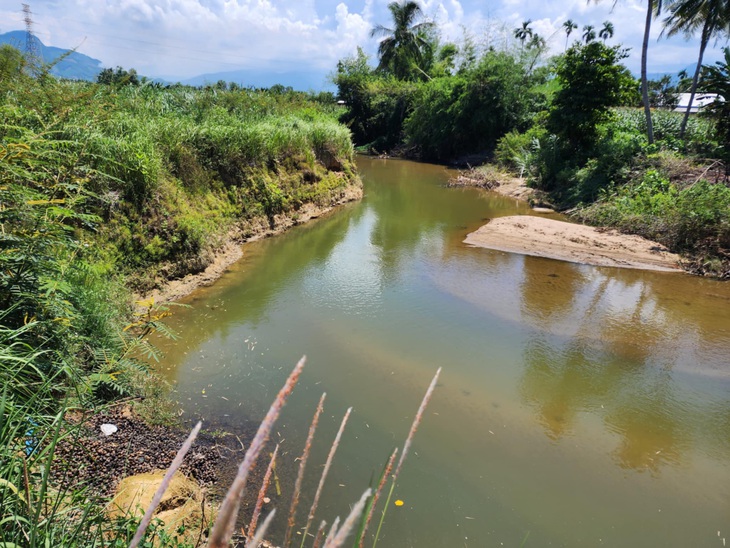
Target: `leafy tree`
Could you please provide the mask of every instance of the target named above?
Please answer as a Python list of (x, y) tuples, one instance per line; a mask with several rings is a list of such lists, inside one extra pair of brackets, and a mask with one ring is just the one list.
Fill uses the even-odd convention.
[(604, 21), (603, 26), (599, 32), (598, 35), (605, 43), (607, 39), (613, 37), (614, 33), (614, 27), (611, 21)]
[(521, 49), (525, 48), (524, 47), (525, 41), (529, 38), (533, 36), (533, 31), (529, 26), (532, 21), (528, 20), (523, 22), (521, 27), (514, 29), (513, 34), (516, 39), (520, 40), (521, 44)]
[(378, 54), (380, 61), (378, 69), (392, 74), (397, 78), (407, 80), (419, 79), (426, 72), (421, 68), (424, 58), (424, 50), (430, 47), (429, 42), (426, 37), (427, 33), (435, 27), (434, 23), (427, 21), (418, 21), (423, 17), (423, 13), (418, 3), (412, 0), (401, 0), (401, 2), (391, 2), (388, 6), (393, 19), (393, 28), (388, 28), (379, 24), (372, 29), (370, 37), (382, 37), (378, 49)]
[(547, 122), (548, 130), (570, 144), (573, 148), (587, 149), (596, 136), (596, 126), (610, 117), (610, 108), (622, 104), (626, 96), (627, 90), (633, 86), (634, 81), (629, 72), (620, 62), (629, 55), (617, 46), (609, 47), (600, 42), (593, 41), (585, 45), (576, 44), (570, 48), (559, 62), (557, 70), (557, 78), (562, 87), (555, 97)]
[(648, 82), (649, 88), (649, 93), (650, 105), (654, 108), (674, 109), (678, 102), (678, 97), (677, 88), (673, 86), (671, 76), (665, 75), (658, 80), (651, 80)]
[(705, 108), (705, 112), (717, 120), (717, 129), (723, 143), (726, 174), (730, 174), (730, 47), (723, 47), (724, 61), (720, 61), (710, 66), (703, 66), (703, 74), (702, 85), (706, 92), (719, 94), (719, 98)]
[(596, 37), (596, 33), (592, 25), (587, 25), (583, 27), (583, 33), (582, 37), (585, 43), (587, 44), (593, 41)]
[(21, 75), (25, 64), (25, 59), (22, 53), (18, 50), (10, 45), (5, 44), (0, 47), (0, 82), (6, 82)]
[(563, 28), (566, 34), (565, 50), (567, 50), (568, 46), (569, 37), (573, 31), (578, 29), (578, 25), (573, 21), (569, 19), (562, 24)]
[(140, 84), (140, 79), (135, 69), (125, 70), (121, 66), (117, 66), (116, 69), (108, 68), (104, 68), (97, 77), (97, 83), (105, 85), (113, 85), (119, 87), (128, 85), (137, 86)]
[(680, 131), (680, 138), (684, 138), (687, 123), (697, 88), (704, 54), (708, 43), (712, 37), (722, 33), (730, 34), (730, 3), (726, 0), (681, 0), (670, 7), (671, 15), (665, 19), (665, 26), (668, 30), (668, 37), (681, 32), (688, 38), (692, 37), (699, 28), (701, 31), (699, 55), (695, 72), (692, 81), (689, 101), (683, 119)]

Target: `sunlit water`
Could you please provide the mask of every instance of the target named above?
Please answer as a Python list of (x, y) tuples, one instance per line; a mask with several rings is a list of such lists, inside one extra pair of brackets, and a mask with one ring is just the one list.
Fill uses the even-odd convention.
[(306, 370), (273, 435), (285, 454), (278, 467), (284, 492), (271, 503), (287, 511), (292, 477), (316, 403), (323, 390), (329, 395), (309, 468), (308, 491), (299, 514), (302, 520), (339, 421), (349, 405), (354, 409), (325, 490), (316, 521), (343, 516), (381, 469), (393, 447), (403, 442), (426, 387), (438, 366), (444, 371), (394, 493), (405, 505), (389, 508), (378, 547), (435, 546), (722, 546), (730, 537), (730, 285), (683, 275), (591, 267), (468, 247), (461, 240), (490, 217), (530, 212), (512, 199), (474, 189), (447, 189), (445, 168), (401, 161), (362, 159), (358, 161), (365, 185), (365, 199), (281, 236), (245, 245), (243, 257), (215, 286), (198, 291), (186, 301), (194, 308), (176, 311), (172, 323), (183, 339), (168, 350), (161, 368), (173, 382), (186, 417), (202, 417), (210, 428), (238, 429), (245, 421), (260, 420), (299, 356), (308, 355)]

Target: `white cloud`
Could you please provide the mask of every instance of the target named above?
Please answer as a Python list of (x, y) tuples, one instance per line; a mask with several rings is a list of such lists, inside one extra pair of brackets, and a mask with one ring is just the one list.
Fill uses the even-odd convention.
[[(269, 69), (273, 72), (306, 68), (323, 74), (334, 69), (337, 60), (352, 53), (359, 44), (373, 55), (378, 43), (368, 35), (375, 23), (390, 24), (389, 0), (66, 0), (62, 2), (36, 0), (34, 5), (36, 32), (46, 44), (67, 47), (81, 44), (79, 51), (102, 60), (104, 66), (136, 67), (142, 74), (183, 76), (244, 68)], [(582, 25), (591, 24), (599, 29), (605, 19), (613, 22), (616, 33), (611, 43), (631, 47), (631, 57), (625, 62), (634, 72), (638, 71), (645, 10), (642, 0), (623, 0), (614, 6), (611, 0), (596, 4), (580, 0), (567, 0), (556, 5), (539, 0), (502, 0), (487, 6), (481, 0), (422, 0), (423, 12), (437, 21), (444, 40), (461, 42), (464, 27), (479, 43), (501, 47), (512, 42), (512, 30), (524, 21), (531, 20), (533, 29), (549, 41), (552, 53), (562, 52), (565, 44), (562, 23), (570, 17), (581, 26), (570, 38), (580, 37)], [(681, 37), (657, 42), (661, 23), (655, 20), (650, 47), (650, 72), (675, 71), (694, 62), (697, 52), (697, 41), (684, 42)], [(19, 7), (15, 10), (0, 10), (1, 32), (24, 28)], [(707, 63), (720, 59), (720, 45), (707, 52)]]

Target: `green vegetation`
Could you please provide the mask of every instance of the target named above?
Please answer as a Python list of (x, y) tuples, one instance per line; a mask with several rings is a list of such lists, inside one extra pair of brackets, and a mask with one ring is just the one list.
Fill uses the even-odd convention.
[(11, 47), (0, 48), (0, 379), (0, 436), (2, 440), (0, 463), (0, 537), (10, 546), (126, 545), (137, 524), (111, 522), (83, 486), (64, 488), (53, 480), (56, 442), (75, 435), (76, 428), (66, 420), (69, 409), (89, 409), (124, 396), (155, 396), (160, 390), (146, 363), (156, 355), (147, 338), (154, 331), (170, 335), (161, 321), (169, 312), (149, 301), (134, 315), (130, 290), (147, 291), (163, 279), (202, 269), (230, 230), (245, 231), (246, 222), (260, 217), (273, 224), (279, 215), (294, 215), (305, 202), (329, 206), (351, 185), (357, 184), (349, 131), (335, 120), (336, 107), (326, 96), (314, 97), (284, 89), (261, 91), (212, 87), (200, 89), (181, 87), (163, 88), (122, 69), (103, 72), (105, 84), (59, 81), (49, 76), (48, 67), (25, 71), (26, 59)]
[[(599, 30), (588, 24), (571, 46), (568, 41), (580, 25), (571, 19), (562, 25), (566, 36), (565, 53), (545, 59), (545, 40), (534, 32), (528, 19), (512, 31), (513, 42), (500, 50), (490, 47), (480, 50), (467, 35), (460, 44), (440, 43), (438, 29), (432, 24), (417, 33), (420, 39), (401, 51), (412, 69), (406, 77), (384, 55), (391, 42), (381, 41), (379, 68), (371, 68), (363, 51), (340, 61), (334, 80), (347, 107), (340, 119), (352, 129), (355, 142), (362, 150), (395, 153), (431, 161), (472, 163), (492, 157), (496, 163), (527, 178), (530, 185), (543, 192), (543, 199), (585, 221), (613, 226), (657, 239), (673, 251), (684, 253), (696, 272), (730, 276), (725, 192), (730, 171), (729, 101), (718, 100), (697, 117), (670, 111), (677, 103), (679, 93), (702, 91), (730, 99), (730, 50), (725, 49), (726, 60), (696, 73), (694, 79), (681, 74), (675, 84), (669, 76), (655, 82), (645, 81), (646, 42), (642, 57), (642, 82), (635, 80), (621, 62), (628, 55), (620, 45), (609, 45), (615, 29), (609, 20)], [(709, 38), (727, 33), (728, 14), (724, 6), (709, 0), (685, 0), (671, 3), (670, 15), (664, 23), (669, 34), (702, 32), (700, 62)], [(658, 10), (658, 2), (647, 2), (646, 35)], [(411, 2), (390, 5), (396, 28), (400, 28), (399, 15)], [(647, 183), (657, 177), (670, 187)], [(713, 198), (708, 202), (701, 199), (702, 193)], [(382, 36), (380, 25), (372, 36)], [(666, 204), (658, 213), (656, 203)]]

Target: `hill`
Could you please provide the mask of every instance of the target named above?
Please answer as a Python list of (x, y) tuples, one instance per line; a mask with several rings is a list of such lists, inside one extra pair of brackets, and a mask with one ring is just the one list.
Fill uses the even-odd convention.
[[(93, 81), (101, 70), (101, 61), (77, 52), (72, 52), (51, 68), (52, 75), (62, 78)], [(46, 45), (39, 39), (34, 37), (35, 44), (43, 62), (49, 63), (54, 61), (70, 50)], [(11, 31), (0, 35), (0, 44), (9, 44), (23, 51), (26, 43), (26, 31)]]

